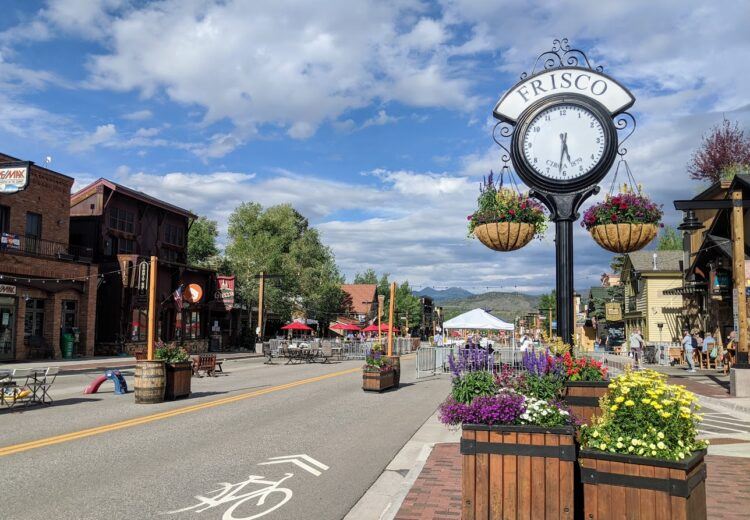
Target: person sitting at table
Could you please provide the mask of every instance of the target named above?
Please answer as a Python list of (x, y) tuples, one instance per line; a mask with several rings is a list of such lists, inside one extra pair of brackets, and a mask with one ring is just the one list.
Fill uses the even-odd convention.
[(713, 337), (710, 331), (705, 334), (705, 338), (703, 340), (703, 345), (702, 349), (703, 353), (706, 363), (706, 368), (709, 369), (712, 361), (714, 363), (714, 367), (716, 367), (718, 353), (716, 347), (716, 341)]

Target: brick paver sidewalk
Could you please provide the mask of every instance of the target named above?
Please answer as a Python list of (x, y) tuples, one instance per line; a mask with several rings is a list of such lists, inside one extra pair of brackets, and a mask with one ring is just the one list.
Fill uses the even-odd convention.
[[(461, 463), (458, 443), (436, 444), (417, 480), (405, 499), (396, 517), (401, 520), (459, 519), (461, 511)], [(747, 519), (750, 508), (750, 458), (728, 457), (711, 455), (706, 458), (708, 468), (707, 497), (708, 517), (712, 519), (733, 520)]]

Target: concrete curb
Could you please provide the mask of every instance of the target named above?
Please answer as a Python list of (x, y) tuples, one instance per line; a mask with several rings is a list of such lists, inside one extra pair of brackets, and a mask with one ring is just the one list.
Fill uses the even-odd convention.
[(711, 408), (722, 408), (726, 410), (740, 413), (750, 415), (750, 406), (740, 404), (736, 403), (728, 402), (728, 398), (718, 398), (710, 397), (699, 394), (697, 394), (702, 404)]
[(458, 442), (460, 438), (460, 430), (452, 431), (440, 423), (437, 410), (423, 424), (392, 460), (374, 483), (365, 493), (345, 517), (345, 520), (393, 520), (397, 514), (402, 504), (421, 472), (435, 444), (447, 442)]

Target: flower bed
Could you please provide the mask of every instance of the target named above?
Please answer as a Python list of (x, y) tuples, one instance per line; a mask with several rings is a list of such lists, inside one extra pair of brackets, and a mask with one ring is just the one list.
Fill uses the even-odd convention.
[(650, 370), (643, 370), (618, 376), (609, 385), (609, 393), (601, 399), (601, 415), (589, 426), (582, 429), (582, 451), (580, 457), (586, 518), (603, 518), (602, 511), (618, 511), (628, 517), (638, 518), (642, 511), (653, 511), (656, 518), (705, 518), (705, 466), (703, 459), (707, 442), (695, 439), (700, 418), (696, 396), (681, 386), (666, 384), (666, 376)]
[(593, 418), (600, 414), (599, 399), (608, 393), (607, 368), (602, 363), (593, 359), (584, 357), (574, 358), (567, 352), (562, 357), (566, 380), (563, 391), (563, 401), (569, 406), (572, 413), (584, 424), (590, 424)]

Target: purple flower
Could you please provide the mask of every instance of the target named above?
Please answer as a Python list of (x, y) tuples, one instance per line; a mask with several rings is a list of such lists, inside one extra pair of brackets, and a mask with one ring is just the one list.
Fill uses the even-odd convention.
[(452, 398), (448, 398), (440, 407), (440, 420), (445, 424), (456, 425), (467, 423), (491, 425), (504, 424), (514, 424), (518, 422), (519, 418), (525, 411), (525, 396), (512, 392), (503, 392), (497, 395), (485, 397), (477, 397), (469, 404), (463, 404), (456, 401)]

